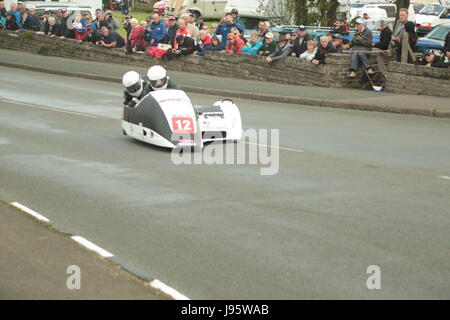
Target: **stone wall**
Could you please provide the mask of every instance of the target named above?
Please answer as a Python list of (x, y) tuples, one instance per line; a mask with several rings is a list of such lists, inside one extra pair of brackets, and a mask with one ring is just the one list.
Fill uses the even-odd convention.
[[(102, 62), (115, 63), (128, 65), (149, 66), (155, 64), (161, 64), (169, 70), (183, 71), (244, 79), (299, 85), (310, 85), (315, 86), (356, 88), (367, 87), (368, 81), (360, 70), (358, 79), (351, 79), (347, 77), (349, 71), (350, 55), (346, 54), (331, 54), (327, 56), (325, 65), (316, 66), (306, 61), (290, 57), (278, 62), (271, 64), (266, 63), (263, 57), (242, 54), (237, 56), (218, 52), (209, 52), (203, 58), (195, 55), (185, 56), (172, 61), (167, 61), (151, 57), (146, 54), (135, 54), (127, 55), (123, 49), (108, 49), (95, 46), (89, 43), (82, 43), (69, 39), (58, 39), (36, 34), (32, 32), (14, 32), (0, 31), (0, 48), (30, 52), (39, 54)], [(388, 66), (386, 89), (392, 92), (407, 92), (408, 89), (403, 88), (403, 81), (415, 81), (414, 88), (421, 88), (412, 93), (420, 93), (432, 95), (443, 95), (439, 87), (446, 88), (448, 94), (449, 70), (425, 71), (418, 67), (393, 63)], [(376, 55), (371, 55), (370, 60), (376, 66)], [(426, 88), (422, 87), (422, 83)]]
[(450, 68), (444, 69), (415, 65), (393, 62), (388, 64), (386, 72), (386, 90), (390, 92), (413, 94), (420, 94), (437, 96), (450, 97)]

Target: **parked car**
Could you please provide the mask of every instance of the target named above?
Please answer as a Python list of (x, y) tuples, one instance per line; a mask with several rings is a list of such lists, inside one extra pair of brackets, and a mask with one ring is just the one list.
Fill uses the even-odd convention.
[(416, 51), (423, 53), (430, 49), (436, 49), (443, 50), (446, 35), (450, 32), (450, 22), (442, 24), (437, 26), (430, 32), (424, 37), (419, 39), (416, 44)]
[(416, 30), (419, 35), (426, 35), (431, 29), (433, 24), (436, 20), (443, 19), (448, 19), (448, 8), (444, 6), (437, 3), (432, 3), (424, 6), (415, 16)]

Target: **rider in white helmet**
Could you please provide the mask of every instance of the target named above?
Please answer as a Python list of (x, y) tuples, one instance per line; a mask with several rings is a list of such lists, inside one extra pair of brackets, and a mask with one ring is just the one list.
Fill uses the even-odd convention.
[(133, 71), (129, 71), (123, 76), (122, 81), (125, 90), (124, 95), (124, 104), (130, 107), (134, 107), (144, 96), (148, 94), (149, 90), (147, 89), (143, 80), (137, 72)]
[(150, 67), (148, 71), (147, 74), (148, 81), (148, 86), (150, 91), (154, 91), (168, 89), (174, 89), (176, 88), (175, 84), (171, 81), (167, 75), (167, 71), (161, 66), (158, 65)]

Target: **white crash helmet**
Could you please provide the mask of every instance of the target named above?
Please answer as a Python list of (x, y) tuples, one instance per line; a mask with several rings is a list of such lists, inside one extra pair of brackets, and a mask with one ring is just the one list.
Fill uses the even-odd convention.
[(125, 73), (122, 79), (122, 83), (125, 89), (131, 96), (138, 97), (142, 94), (143, 88), (143, 81), (139, 74), (137, 72), (133, 71), (128, 71), (130, 72)]
[(148, 71), (147, 76), (149, 80), (149, 83), (153, 90), (162, 90), (167, 88), (168, 84), (168, 79), (166, 70), (161, 66), (157, 65), (156, 66), (152, 66)]

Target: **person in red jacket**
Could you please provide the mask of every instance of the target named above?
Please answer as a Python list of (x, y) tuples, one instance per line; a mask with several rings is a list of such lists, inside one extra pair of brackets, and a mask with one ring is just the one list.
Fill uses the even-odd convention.
[(131, 23), (132, 30), (129, 37), (129, 41), (131, 42), (131, 46), (137, 50), (135, 51), (144, 51), (146, 46), (143, 36), (144, 27), (140, 26), (137, 20), (137, 19), (131, 19), (130, 21), (130, 25)]
[(244, 41), (238, 35), (231, 33), (229, 33), (227, 37), (228, 39), (227, 43), (226, 52), (230, 54), (235, 54), (237, 55), (242, 53), (242, 49), (245, 45)]
[(178, 49), (178, 44), (176, 40), (176, 38), (179, 36), (177, 35), (182, 35), (186, 37), (191, 37), (191, 35), (187, 29), (186, 23), (185, 20), (181, 19), (179, 19), (179, 29), (176, 31), (175, 36), (174, 44), (173, 48), (176, 49)]

